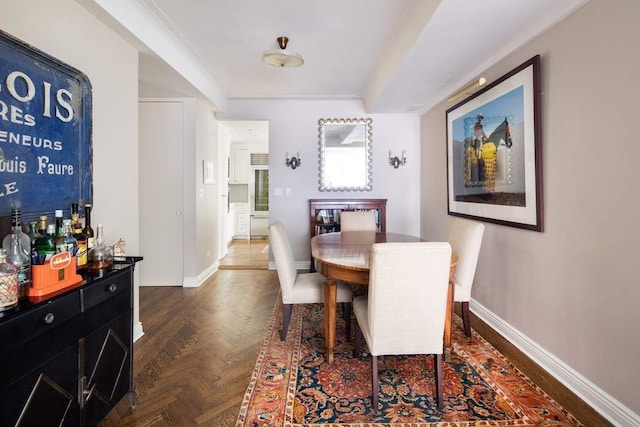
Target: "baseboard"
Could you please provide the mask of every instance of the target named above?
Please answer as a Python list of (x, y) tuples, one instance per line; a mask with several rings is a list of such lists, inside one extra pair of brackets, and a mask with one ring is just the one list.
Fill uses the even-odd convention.
[(139, 339), (144, 335), (143, 327), (141, 322), (136, 322), (138, 323), (134, 324), (133, 331), (133, 342), (135, 342)]
[(511, 325), (477, 302), (472, 299), (470, 303), (470, 310), (479, 318), (516, 347), (528, 357), (560, 382), (571, 391), (612, 423), (621, 426), (640, 426), (640, 416), (584, 377), (572, 368), (523, 334)]
[(201, 286), (204, 282), (216, 272), (218, 271), (219, 266), (219, 262), (217, 261), (206, 269), (196, 277), (185, 277), (183, 280), (183, 287), (188, 288), (193, 288)]

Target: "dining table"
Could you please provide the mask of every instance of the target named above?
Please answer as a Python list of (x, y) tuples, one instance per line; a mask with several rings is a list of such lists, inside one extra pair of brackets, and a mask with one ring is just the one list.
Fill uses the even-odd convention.
[[(396, 233), (368, 231), (346, 231), (322, 234), (315, 236), (311, 240), (311, 250), (316, 270), (326, 278), (323, 285), (325, 340), (327, 361), (332, 365), (334, 357), (336, 320), (336, 304), (337, 282), (347, 283), (355, 287), (366, 287), (369, 283), (369, 275), (372, 245), (376, 243), (395, 242), (418, 242), (426, 240), (419, 237)], [(458, 259), (458, 255), (452, 252), (449, 277), (443, 346), (444, 360), (449, 360), (451, 349), (452, 314), (453, 310), (455, 269)], [(401, 284), (398, 283), (398, 292), (402, 291)]]

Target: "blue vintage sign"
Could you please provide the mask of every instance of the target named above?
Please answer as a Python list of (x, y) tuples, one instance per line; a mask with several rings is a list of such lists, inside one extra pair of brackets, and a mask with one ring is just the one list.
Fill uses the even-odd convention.
[(17, 207), (22, 209), (25, 221), (43, 214), (52, 215), (55, 209), (69, 210), (72, 203), (92, 203), (91, 85), (86, 75), (81, 72), (5, 33), (0, 30), (0, 158), (0, 216), (9, 216), (12, 208)]

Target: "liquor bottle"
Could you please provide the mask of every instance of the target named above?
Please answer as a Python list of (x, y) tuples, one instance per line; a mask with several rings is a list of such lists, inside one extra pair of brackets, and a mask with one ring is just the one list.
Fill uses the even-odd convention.
[(72, 257), (75, 253), (77, 248), (77, 240), (73, 236), (73, 231), (71, 227), (71, 219), (64, 219), (62, 228), (61, 233), (56, 243), (56, 253), (67, 252), (71, 253)]
[(110, 268), (113, 263), (113, 252), (111, 247), (106, 245), (105, 242), (102, 223), (97, 225), (97, 234), (95, 247), (89, 250), (88, 257), (88, 269), (93, 270), (98, 270)]
[(38, 226), (38, 231), (42, 236), (46, 235), (46, 232), (48, 223), (48, 219), (46, 215), (42, 215), (39, 217)]
[(6, 249), (0, 249), (0, 312), (10, 309), (16, 306), (18, 302), (18, 272), (16, 267), (7, 261), (7, 253)]
[(82, 231), (87, 236), (88, 246), (88, 250), (94, 247), (96, 243), (94, 237), (94, 231), (91, 225), (91, 216), (92, 204), (85, 204), (85, 226)]
[(54, 219), (55, 217), (55, 223), (54, 242), (54, 246), (57, 248), (58, 243), (62, 235), (63, 223), (63, 211), (61, 210), (55, 210)]
[(59, 238), (62, 234), (63, 220), (63, 210), (55, 210), (55, 236)]
[(49, 224), (47, 227), (46, 234), (40, 238), (38, 240), (36, 244), (39, 259), (41, 263), (48, 262), (55, 253), (56, 249), (55, 240), (55, 225)]
[(29, 223), (29, 235), (31, 243), (30, 248), (30, 253), (32, 264), (40, 264), (39, 259), (36, 248), (37, 241), (42, 235), (38, 230), (38, 221), (33, 221)]
[(4, 237), (2, 244), (2, 248), (9, 250), (11, 239), (11, 234), (18, 234), (20, 240), (21, 246), (25, 254), (30, 257), (30, 241), (29, 235), (23, 232), (22, 227), (22, 219), (21, 210), (17, 208), (13, 208), (11, 212), (11, 233)]
[(73, 237), (77, 240), (76, 263), (77, 261), (76, 268), (78, 270), (82, 270), (86, 269), (87, 265), (88, 245), (88, 239), (86, 235), (82, 231), (82, 225), (80, 221), (78, 221), (73, 225), (74, 229)]
[(78, 224), (79, 222), (79, 218), (78, 203), (72, 203), (71, 206), (71, 225), (73, 230), (75, 230), (77, 222)]
[(10, 236), (10, 246), (7, 252), (7, 261), (14, 265), (18, 271), (18, 298), (23, 299), (28, 297), (28, 291), (31, 285), (31, 261), (30, 256), (25, 253), (21, 244), (21, 239), (18, 233), (11, 232)]

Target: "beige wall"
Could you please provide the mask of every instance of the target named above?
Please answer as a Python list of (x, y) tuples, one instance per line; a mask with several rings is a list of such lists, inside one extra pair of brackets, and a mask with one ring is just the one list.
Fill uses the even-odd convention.
[[(472, 296), (476, 302), (537, 345), (566, 365), (567, 370), (595, 384), (604, 406), (609, 395), (633, 411), (637, 423), (640, 404), (637, 391), (640, 375), (636, 365), (640, 358), (640, 282), (637, 272), (640, 237), (640, 176), (638, 140), (640, 85), (637, 78), (640, 67), (640, 3), (636, 0), (592, 0), (568, 18), (497, 63), (483, 74), (491, 82), (536, 54), (541, 54), (543, 167), (545, 232), (539, 233), (491, 224), (487, 226)], [(445, 237), (445, 230), (453, 218), (447, 215), (447, 197), (445, 155), (445, 111), (452, 105), (443, 102), (422, 117), (421, 229), (423, 236), (435, 239)]]
[[(138, 254), (138, 161), (137, 110), (138, 84), (137, 80), (138, 60), (137, 51), (73, 0), (23, 0), (3, 2), (0, 17), (0, 29), (63, 61), (85, 73), (92, 84), (93, 104), (93, 183), (94, 205), (92, 220), (95, 224), (104, 223), (106, 242), (115, 242), (121, 236), (127, 241), (127, 253)], [(136, 302), (134, 313), (137, 334), (141, 333)]]
[[(285, 224), (299, 268), (308, 268), (310, 256), (309, 233), (309, 198), (387, 198), (386, 223), (387, 231), (417, 235), (419, 231), (419, 212), (420, 176), (419, 153), (420, 149), (419, 118), (414, 114), (366, 114), (361, 100), (243, 100), (235, 99), (229, 101), (227, 111), (217, 114), (218, 119), (269, 120), (269, 149), (270, 185), (269, 216), (270, 221), (280, 220)], [(318, 190), (319, 171), (318, 154), (318, 122), (319, 118), (372, 118), (372, 154), (373, 160), (372, 191), (344, 192), (322, 192)], [(396, 169), (389, 165), (388, 158), (390, 149), (394, 155), (401, 155), (402, 150), (406, 150), (407, 164)], [(302, 164), (294, 170), (285, 165), (286, 152), (300, 153)], [(274, 196), (274, 188), (291, 189), (292, 196)]]

